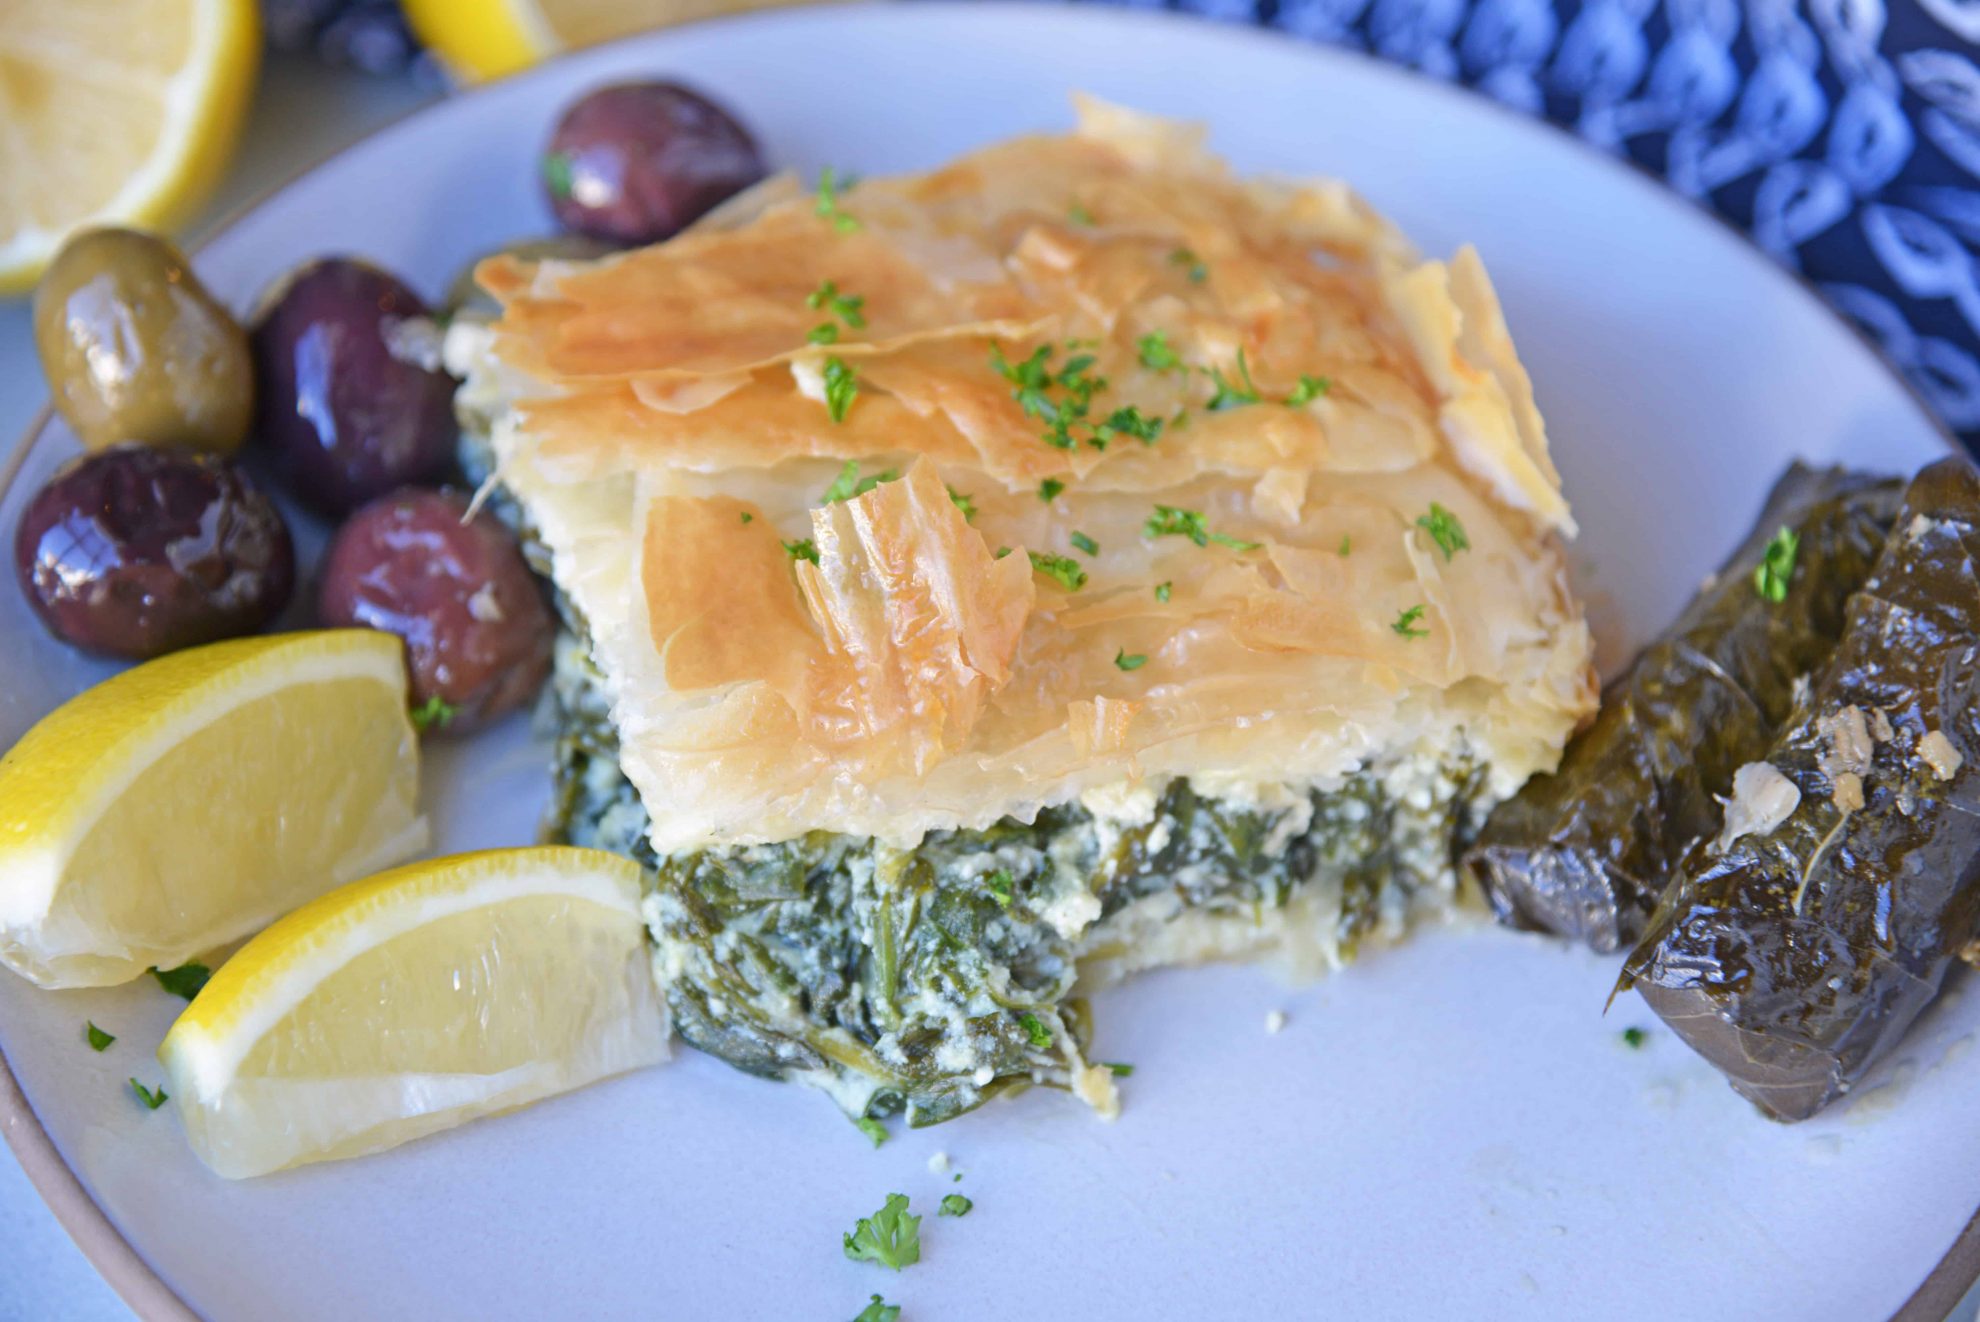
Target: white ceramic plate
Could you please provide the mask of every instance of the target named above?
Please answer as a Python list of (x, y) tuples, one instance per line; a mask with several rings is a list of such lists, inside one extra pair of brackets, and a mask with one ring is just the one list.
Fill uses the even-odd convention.
[[(1980, 998), (1947, 998), (1910, 1037), (1887, 1086), (1798, 1128), (1762, 1121), (1630, 998), (1601, 1015), (1615, 963), (1497, 930), (1435, 932), (1312, 988), (1288, 989), (1243, 968), (1157, 974), (1100, 999), (1098, 1055), (1137, 1064), (1119, 1123), (1102, 1124), (1061, 1095), (1039, 1091), (874, 1150), (820, 1096), (744, 1076), (700, 1055), (372, 1159), (229, 1185), (191, 1158), (171, 1107), (149, 1115), (127, 1093), (178, 1004), (153, 986), (50, 995), (0, 975), (0, 1044), (28, 1102), (9, 1132), (95, 1257), (154, 1315), (174, 1310), (145, 1270), (210, 1318), (849, 1318), (878, 1290), (916, 1319), (1522, 1316), (1688, 1318), (1872, 1318), (1899, 1310), (1943, 1260), (1980, 1203), (1980, 1053), (1959, 1053), (1980, 1020)], [(434, 293), (466, 257), (545, 227), (534, 156), (560, 105), (605, 78), (671, 74), (739, 108), (779, 164), (917, 169), (1009, 133), (1067, 125), (1072, 88), (1206, 122), (1240, 168), (1344, 175), (1434, 252), (1475, 240), (1494, 271), (1541, 396), (1584, 536), (1577, 552), (1610, 657), (1666, 618), (1749, 521), (1773, 473), (1793, 455), (1908, 470), (1944, 451), (1921, 409), (1850, 332), (1731, 233), (1619, 165), (1476, 99), (1374, 64), (1242, 31), (1113, 11), (932, 5), (791, 11), (674, 31), (576, 57), (419, 114), (333, 160), (239, 219), (199, 256), (201, 273), (239, 306), (293, 261), (329, 251), (367, 255)], [(430, 804), (448, 849), (528, 841), (545, 794), (543, 754), (518, 726), (435, 757)], [(0, 747), (57, 702), (105, 673), (43, 637), (16, 592), (0, 590)], [(896, 1190), (925, 1211), (956, 1187), (976, 1200), (968, 1220), (926, 1219), (923, 1263), (898, 1277), (842, 1258), (839, 1235)], [(1, 529), (73, 443), (57, 426), (35, 436), (0, 504)], [(1919, 1305), (1954, 1299), (1973, 1272), (1965, 1258), (1943, 1269)], [(117, 1233), (80, 1202), (34, 1126), (37, 1120)], [(100, 1057), (81, 1043), (85, 1018), (120, 1035)], [(959, 1186), (926, 1166), (940, 1150), (966, 1172)], [(1652, 1030), (1640, 1051), (1619, 1040), (1632, 1024)]]

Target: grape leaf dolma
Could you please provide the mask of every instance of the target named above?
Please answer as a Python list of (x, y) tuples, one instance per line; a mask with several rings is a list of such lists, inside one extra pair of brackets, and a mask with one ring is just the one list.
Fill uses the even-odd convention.
[(1850, 602), (1845, 634), (1832, 659), (1758, 766), (1743, 770), (1720, 837), (1690, 854), (1622, 975), (1680, 1036), (1729, 1076), (1735, 1088), (1778, 1119), (1802, 1120), (1845, 1091), (1894, 1045), (1938, 990), (1948, 963), (1980, 932), (1980, 475), (1961, 460), (1944, 460), (1912, 482), (1885, 550), (1865, 586)]
[[(1596, 722), (1570, 742), (1557, 773), (1535, 778), (1494, 811), (1465, 863), (1504, 923), (1580, 939), (1599, 951), (1613, 951), (1638, 938), (1679, 857), (1691, 842), (1718, 829), (1717, 795), (1727, 791), (1735, 768), (1761, 755), (1790, 708), (1795, 680), (1821, 665), (1841, 634), (1846, 600), (1868, 574), (1890, 525), (1903, 485), (1833, 469), (1814, 470), (1797, 463), (1777, 482), (1752, 532), (1668, 630), (1607, 687)], [(1755, 579), (1784, 528), (1792, 535), (1793, 557), (1772, 601)]]

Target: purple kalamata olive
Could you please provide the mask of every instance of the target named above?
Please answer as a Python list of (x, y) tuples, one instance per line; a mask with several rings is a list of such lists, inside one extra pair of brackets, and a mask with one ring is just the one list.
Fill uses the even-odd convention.
[(235, 463), (216, 457), (129, 444), (85, 457), (56, 474), (29, 505), (16, 532), (15, 556), (19, 582), (43, 622), (56, 637), (93, 652), (137, 660), (259, 630), (280, 613), (294, 589), (295, 563), (290, 534), (278, 510)]
[(671, 81), (609, 85), (587, 94), (567, 110), (554, 132), (543, 156), (543, 181), (557, 221), (573, 231), (624, 244), (650, 243), (668, 238), (720, 203), (765, 177), (765, 166), (752, 136), (727, 112), (699, 94)]
[(295, 271), (267, 305), (252, 334), (258, 392), (257, 433), (296, 496), (319, 511), (339, 515), (404, 484), (439, 479), (449, 470), (458, 429), (452, 407), (453, 381), (438, 368), (438, 336), (421, 299), (393, 275), (355, 260), (330, 257)]
[(468, 519), (469, 501), (459, 492), (409, 488), (379, 499), (357, 511), (337, 533), (325, 558), (318, 613), (323, 625), (369, 627), (398, 635), (407, 644), (413, 706), (423, 723), (456, 732), (471, 730), (528, 703), (549, 673), (554, 625), (541, 585), (528, 569), (515, 538), (503, 524), (485, 512)]

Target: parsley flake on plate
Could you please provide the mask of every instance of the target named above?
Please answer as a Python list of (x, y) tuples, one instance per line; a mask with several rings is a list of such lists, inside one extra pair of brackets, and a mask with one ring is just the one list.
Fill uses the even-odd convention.
[(955, 1192), (942, 1197), (939, 1208), (939, 1215), (960, 1218), (966, 1216), (973, 1208), (973, 1201), (966, 1196)]
[(860, 228), (860, 222), (853, 216), (843, 210), (840, 194), (853, 188), (858, 178), (849, 172), (842, 177), (831, 167), (825, 167), (821, 171), (815, 197), (815, 210), (818, 215), (829, 220), (838, 232), (847, 233)]
[(1418, 604), (1401, 611), (1390, 627), (1396, 633), (1406, 639), (1413, 639), (1427, 636), (1428, 629), (1417, 624), (1427, 609), (1424, 605)]
[(754, 521), (754, 515), (746, 510), (740, 513), (740, 523), (745, 526)]
[(1119, 1062), (1103, 1062), (1104, 1066), (1113, 1077), (1122, 1078), (1133, 1076), (1135, 1068), (1132, 1064)]
[(86, 1040), (93, 1051), (100, 1053), (105, 1050), (117, 1040), (115, 1036), (102, 1030), (91, 1021), (86, 1021)]
[(840, 358), (833, 356), (826, 359), (823, 371), (823, 379), (826, 406), (834, 424), (843, 422), (858, 392), (857, 376)]
[(1625, 1045), (1633, 1049), (1639, 1049), (1647, 1042), (1648, 1035), (1645, 1030), (1639, 1027), (1631, 1026), (1623, 1030), (1620, 1036)]
[(1095, 224), (1094, 217), (1088, 209), (1076, 202), (1069, 206), (1067, 214), (1069, 220), (1072, 224), (1085, 227), (1089, 227)]
[(1345, 533), (1336, 551), (1340, 557), (1347, 558), (1351, 553), (1351, 535)]
[(859, 1218), (854, 1229), (843, 1236), (843, 1250), (847, 1258), (855, 1262), (867, 1261), (898, 1271), (920, 1260), (918, 1229), (921, 1217), (909, 1213), (909, 1198), (901, 1194), (888, 1194), (882, 1208), (870, 1217)]
[(1415, 521), (1417, 526), (1424, 529), (1442, 552), (1447, 562), (1451, 560), (1457, 551), (1469, 549), (1470, 544), (1463, 528), (1457, 517), (1448, 509), (1433, 500), (1430, 505), (1428, 514), (1421, 516)]
[(1027, 1011), (1020, 1015), (1018, 1021), (1034, 1049), (1044, 1049), (1052, 1044), (1052, 1031), (1034, 1014)]
[(945, 488), (950, 500), (964, 515), (966, 522), (973, 522), (978, 510), (972, 498), (967, 494), (945, 484)]
[(879, 1121), (870, 1117), (860, 1117), (854, 1121), (855, 1127), (869, 1139), (873, 1147), (877, 1149), (886, 1143), (890, 1136), (884, 1125)]
[(1761, 562), (1755, 569), (1754, 580), (1756, 591), (1766, 601), (1777, 604), (1785, 601), (1797, 558), (1799, 535), (1791, 529), (1783, 525), (1768, 543)]
[(1168, 255), (1170, 265), (1185, 268), (1186, 277), (1192, 283), (1203, 283), (1207, 278), (1207, 268), (1193, 251), (1187, 248), (1177, 248)]
[(570, 199), (574, 184), (572, 163), (568, 154), (560, 152), (545, 153), (542, 162), (542, 173), (547, 188), (553, 198), (560, 201)]
[(1154, 587), (1154, 596), (1158, 602), (1166, 603), (1170, 601), (1172, 585), (1170, 581), (1164, 581)]
[(782, 548), (795, 560), (805, 560), (815, 564), (820, 564), (820, 556), (814, 541), (809, 538), (794, 540), (785, 540), (781, 542)]
[(1047, 575), (1069, 591), (1078, 591), (1087, 581), (1087, 572), (1069, 557), (1033, 552), (1028, 552), (1034, 570)]
[(1110, 438), (1115, 435), (1126, 435), (1142, 441), (1146, 445), (1153, 445), (1163, 431), (1164, 421), (1158, 418), (1151, 419), (1142, 414), (1138, 407), (1126, 406), (1115, 410), (1101, 425), (1099, 431), (1102, 438)]
[(807, 333), (807, 342), (816, 345), (826, 345), (836, 343), (839, 336), (837, 324), (828, 322), (814, 327)]
[(1124, 672), (1131, 672), (1140, 668), (1150, 660), (1146, 654), (1126, 654), (1123, 649), (1117, 649), (1117, 655), (1113, 663)]
[(1049, 503), (1057, 498), (1066, 488), (1066, 482), (1056, 478), (1045, 478), (1040, 484), (1038, 491), (1038, 497), (1040, 501)]
[(155, 1111), (168, 1100), (169, 1096), (162, 1087), (155, 1090), (147, 1088), (133, 1077), (127, 1081), (138, 1099), (150, 1110)]
[(1085, 533), (1075, 530), (1069, 536), (1070, 543), (1077, 549), (1090, 557), (1097, 556), (1100, 548), (1097, 542)]
[(434, 730), (444, 730), (449, 727), (458, 714), (458, 708), (436, 695), (432, 695), (418, 707), (411, 710), (410, 717), (417, 732), (424, 733)]
[(193, 1000), (211, 977), (211, 969), (194, 961), (173, 969), (162, 971), (154, 967), (151, 971), (160, 986), (167, 991), (188, 1001)]
[(871, 1294), (869, 1303), (859, 1314), (853, 1318), (851, 1322), (898, 1322), (901, 1311), (901, 1306), (886, 1303), (880, 1294)]

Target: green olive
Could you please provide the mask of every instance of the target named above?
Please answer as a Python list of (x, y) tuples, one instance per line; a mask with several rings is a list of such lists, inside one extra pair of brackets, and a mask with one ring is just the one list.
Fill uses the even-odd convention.
[(227, 310), (208, 293), (175, 247), (153, 235), (127, 229), (101, 228), (77, 233), (58, 253), (36, 289), (33, 314), (36, 347), (57, 408), (88, 450), (101, 450), (128, 440), (162, 448), (233, 454), (245, 442), (253, 409), (253, 369), (246, 334)]
[(474, 280), (474, 270), (481, 262), (498, 255), (509, 255), (528, 260), (552, 260), (575, 261), (590, 260), (621, 250), (615, 245), (583, 235), (565, 234), (519, 241), (485, 252), (467, 263), (449, 285), (443, 303), (443, 314), (450, 317), (465, 313), (471, 316), (492, 318), (500, 314), (500, 306)]

